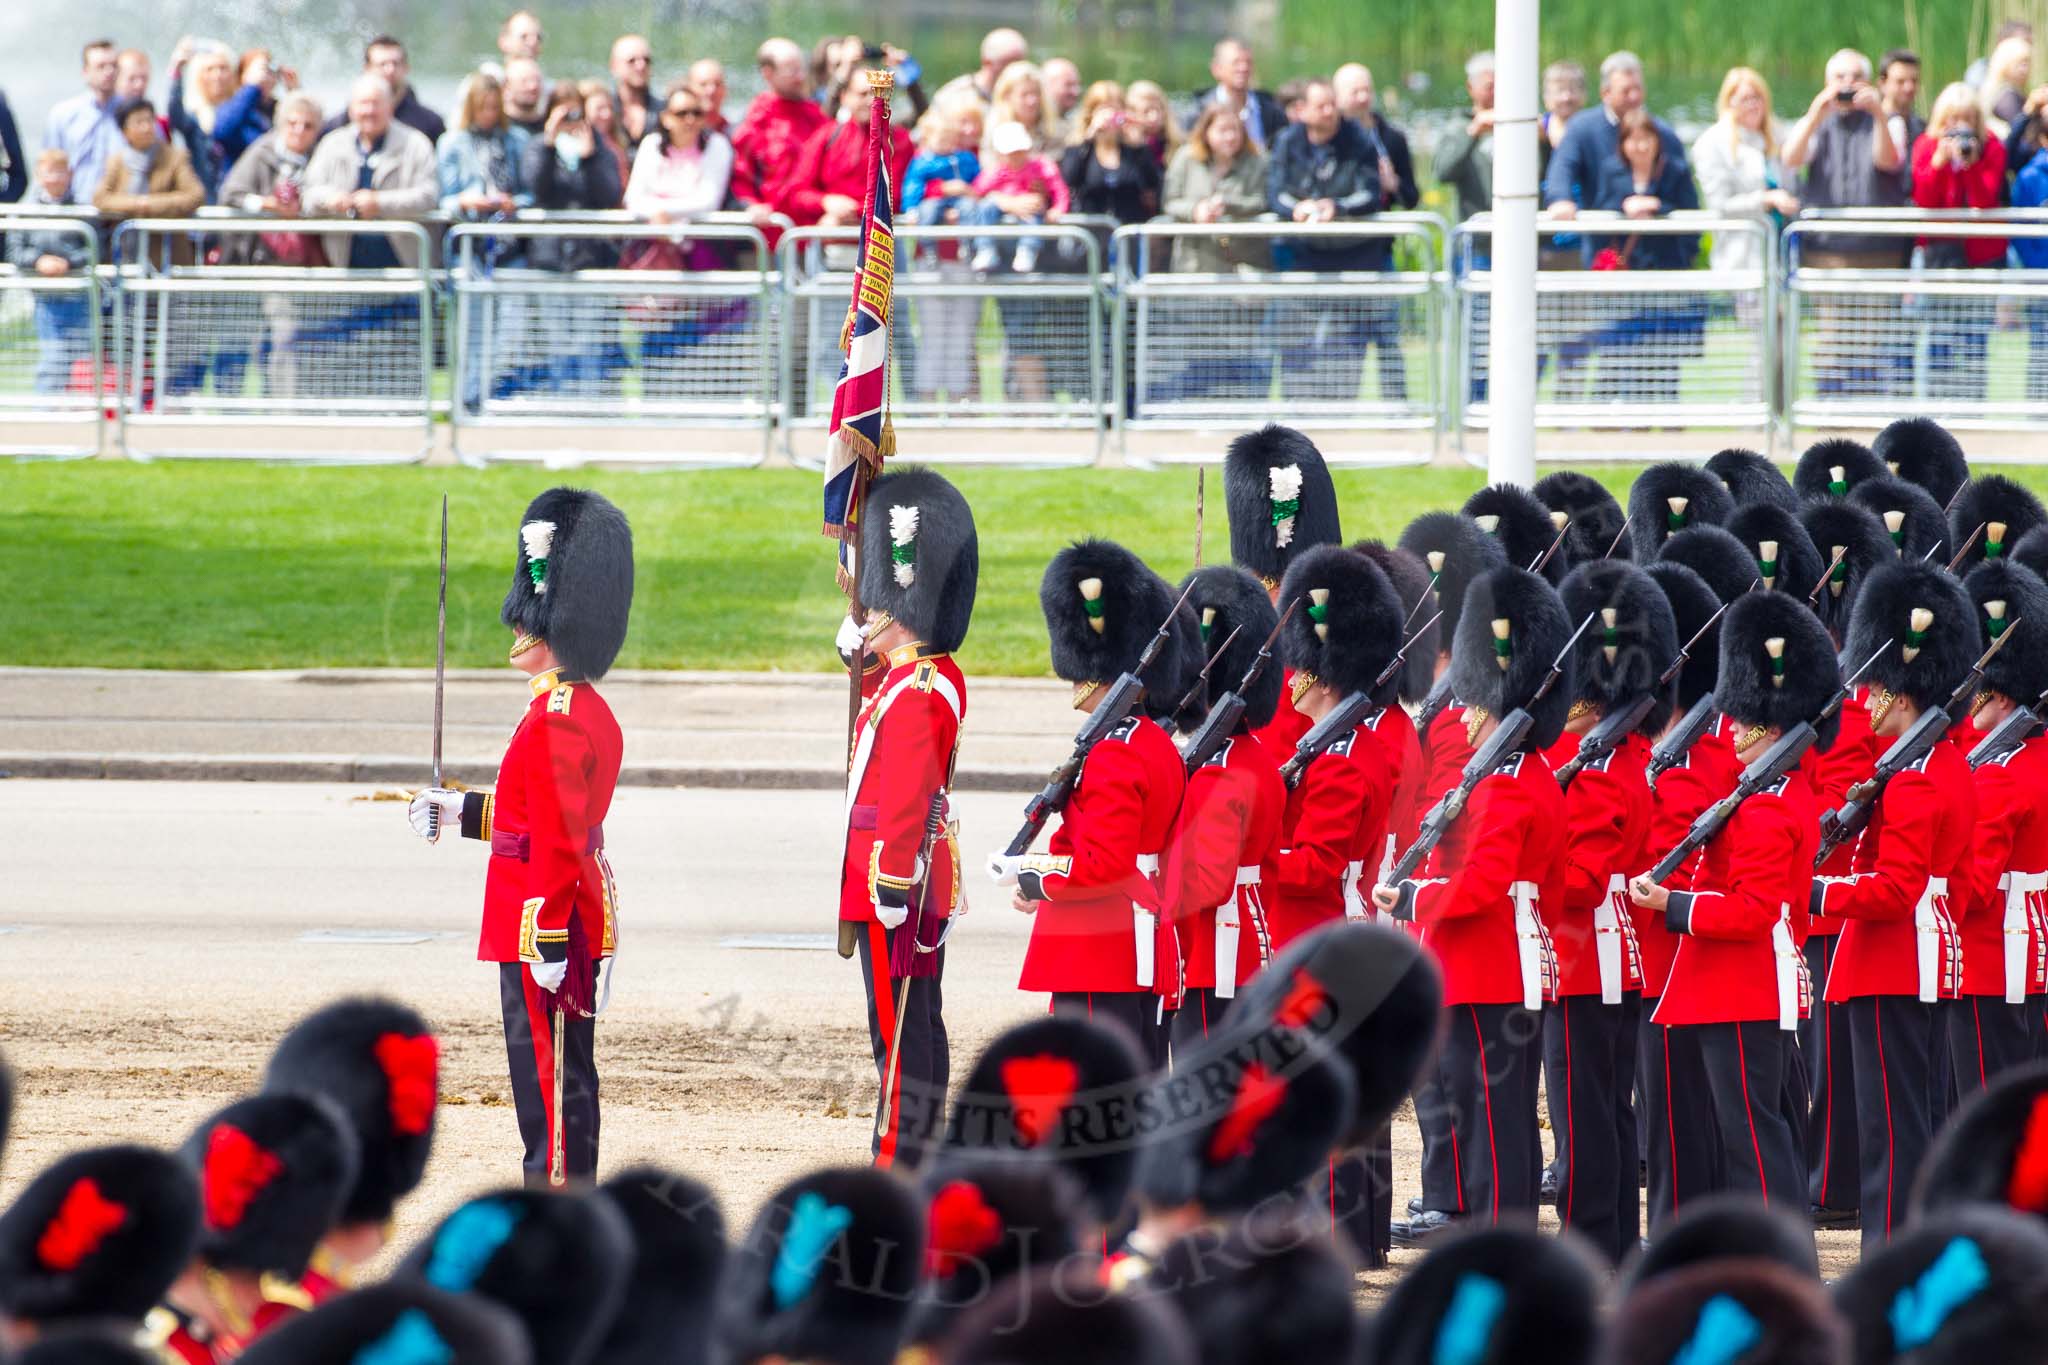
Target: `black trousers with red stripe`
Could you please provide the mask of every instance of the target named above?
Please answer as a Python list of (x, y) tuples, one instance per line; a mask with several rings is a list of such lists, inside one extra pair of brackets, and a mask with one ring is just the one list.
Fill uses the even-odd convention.
[(1180, 1007), (1169, 1017), (1168, 1026), (1171, 1048), (1176, 1051), (1188, 1048), (1204, 1039), (1223, 1022), (1236, 997), (1219, 997), (1212, 988), (1190, 987), (1185, 991)]
[(1446, 1103), (1464, 1210), (1477, 1222), (1534, 1221), (1539, 1195), (1542, 1155), (1537, 1114), (1542, 1032), (1541, 1013), (1506, 1004), (1463, 1004), (1446, 1007), (1446, 1040), (1437, 1060), (1437, 1083)]
[(1947, 1044), (1940, 1025), (1939, 1007), (1910, 996), (1864, 996), (1847, 1001), (1859, 1104), (1857, 1116), (1861, 1202), (1861, 1249), (1866, 1256), (1885, 1244), (1905, 1224), (1912, 1181), (1931, 1143), (1933, 1128), (1930, 1100), (1934, 1053)]
[[(908, 926), (890, 932), (871, 919), (858, 940), (859, 959), (867, 996), (867, 1017), (880, 1094), (891, 1096), (886, 1122), (879, 1122), (870, 1144), (876, 1166), (915, 1168), (943, 1137), (950, 1050), (942, 1010), (943, 945), (936, 952), (937, 973), (930, 977), (913, 977), (906, 983), (889, 978), (889, 945), (896, 933), (910, 932)], [(889, 1071), (892, 1040), (901, 1039), (893, 1084)], [(903, 1004), (900, 1034), (897, 1017), (899, 1001)]]
[[(501, 1008), (515, 1112), (524, 1149), (522, 1164), (526, 1184), (531, 1187), (548, 1185), (554, 1097), (554, 1040), (550, 997), (536, 986), (525, 963), (500, 963)], [(599, 1081), (594, 1058), (594, 1018), (564, 1019), (562, 1112), (563, 1116), (565, 1172), (570, 1181), (592, 1181), (597, 1167), (599, 1131)]]
[(1684, 1025), (1673, 1031), (1691, 1035), (1704, 1071), (1721, 1158), (1717, 1188), (1754, 1194), (1803, 1216), (1807, 1197), (1804, 1152), (1785, 1105), (1787, 1075), (1796, 1045), (1794, 1032), (1781, 1029), (1776, 1020)]
[(1716, 1189), (1720, 1180), (1720, 1141), (1709, 1098), (1705, 1070), (1696, 1039), (1684, 1029), (1675, 1029), (1652, 1022), (1658, 1000), (1643, 1000), (1637, 1068), (1638, 1110), (1648, 1132), (1646, 1161), (1648, 1166), (1647, 1221), (1653, 1231), (1690, 1202)]
[[(1799, 1042), (1810, 1086), (1806, 1141), (1809, 1203), (1831, 1210), (1853, 1212), (1859, 1208), (1860, 1184), (1856, 1118), (1857, 1095), (1847, 1006), (1815, 1001), (1809, 1018), (1800, 1025)], [(1838, 935), (1810, 937), (1804, 948), (1817, 995), (1831, 969)]]
[(1129, 1033), (1150, 1068), (1156, 1071), (1164, 1068), (1167, 1058), (1166, 1023), (1160, 1019), (1160, 997), (1151, 991), (1127, 992), (1055, 992), (1051, 993), (1050, 1012), (1055, 1015), (1077, 1015), (1100, 1022), (1107, 1021)]
[(1333, 1236), (1341, 1232), (1349, 1241), (1362, 1267), (1370, 1268), (1385, 1267), (1391, 1246), (1392, 1174), (1391, 1128), (1387, 1128), (1368, 1146), (1331, 1159), (1326, 1180), (1329, 1219)]
[(2008, 1004), (2002, 996), (1969, 996), (1939, 1005), (1945, 1023), (1953, 1078), (1959, 1093), (1964, 1100), (1993, 1081), (2004, 1071), (2032, 1060), (2033, 1052), (2029, 1006)]
[(1616, 1005), (1605, 1005), (1598, 995), (1568, 996), (1543, 1011), (1546, 1091), (1551, 1114), (1559, 1175), (1557, 1209), (1561, 1222), (1583, 1234), (1616, 1264), (1637, 1249), (1640, 1238), (1640, 1201), (1636, 1154), (1636, 1119), (1630, 1095), (1640, 1028), (1641, 998), (1631, 991)]

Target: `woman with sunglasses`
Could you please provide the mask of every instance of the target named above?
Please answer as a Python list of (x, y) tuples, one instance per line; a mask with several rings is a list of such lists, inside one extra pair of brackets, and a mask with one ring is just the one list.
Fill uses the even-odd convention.
[(637, 151), (625, 195), (625, 209), (656, 224), (692, 221), (723, 206), (732, 171), (733, 149), (725, 135), (709, 130), (703, 100), (684, 83), (671, 84), (662, 109), (659, 135), (649, 137)]

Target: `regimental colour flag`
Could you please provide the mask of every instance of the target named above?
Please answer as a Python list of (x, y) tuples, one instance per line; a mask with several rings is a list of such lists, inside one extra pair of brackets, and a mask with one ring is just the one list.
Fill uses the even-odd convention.
[(850, 572), (849, 556), (858, 540), (860, 489), (877, 473), (895, 445), (888, 415), (888, 364), (893, 291), (894, 249), (887, 158), (887, 100), (878, 98), (870, 125), (869, 184), (851, 305), (842, 340), (843, 359), (832, 408), (824, 475), (824, 535), (843, 538), (839, 564), (842, 576)]

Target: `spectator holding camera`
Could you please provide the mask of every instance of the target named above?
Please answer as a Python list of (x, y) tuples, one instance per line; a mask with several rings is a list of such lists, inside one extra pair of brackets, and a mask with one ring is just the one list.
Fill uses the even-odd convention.
[(1096, 81), (1085, 92), (1076, 124), (1082, 131), (1061, 157), (1059, 172), (1071, 194), (1075, 212), (1111, 217), (1119, 226), (1143, 221), (1157, 210), (1163, 178), (1162, 167), (1145, 144), (1144, 129), (1129, 116), (1122, 87), (1113, 81)]
[[(1947, 86), (1936, 99), (1926, 130), (1913, 146), (1913, 200), (1920, 208), (1937, 211), (1999, 208), (2005, 193), (2005, 147), (1987, 133), (1987, 118), (1975, 92), (1960, 82)], [(1984, 398), (1986, 345), (1995, 324), (1995, 301), (1965, 296), (1941, 300), (1932, 333), (1929, 357), (1929, 393), (1939, 398)], [(1998, 237), (1945, 238), (1934, 236), (1918, 239), (1928, 269), (1993, 269), (2003, 265), (2008, 241)]]

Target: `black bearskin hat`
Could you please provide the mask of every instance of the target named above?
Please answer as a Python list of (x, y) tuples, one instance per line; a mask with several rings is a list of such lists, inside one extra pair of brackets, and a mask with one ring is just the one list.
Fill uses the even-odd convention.
[(1836, 1283), (1834, 1298), (1854, 1337), (1852, 1359), (1859, 1363), (1910, 1360), (1915, 1365), (1956, 1365), (2038, 1360), (2048, 1332), (2048, 1231), (2039, 1220), (1987, 1205), (1944, 1210), (1913, 1222), (1867, 1256)]
[(1816, 1272), (1796, 1273), (1766, 1259), (1741, 1259), (1688, 1267), (1640, 1286), (1623, 1298), (1597, 1359), (1600, 1365), (1660, 1365), (1683, 1360), (1768, 1361), (1773, 1365), (1843, 1365), (1848, 1360), (1849, 1332)]
[(963, 1315), (958, 1328), (937, 1356), (949, 1365), (1018, 1365), (1022, 1362), (1058, 1362), (1062, 1365), (1199, 1365), (1201, 1358), (1184, 1322), (1158, 1294), (1120, 1294), (1104, 1283), (1096, 1267), (1078, 1260), (1009, 1278)]
[(620, 1172), (599, 1187), (598, 1194), (615, 1205), (632, 1233), (631, 1266), (624, 1303), (594, 1359), (609, 1365), (704, 1365), (711, 1357), (711, 1337), (717, 1306), (717, 1290), (727, 1255), (726, 1223), (712, 1190), (690, 1176), (644, 1165)]
[(1826, 586), (1814, 601), (1821, 620), (1837, 638), (1845, 637), (1856, 599), (1864, 584), (1877, 569), (1898, 562), (1898, 556), (1881, 521), (1873, 513), (1844, 499), (1813, 500), (1802, 510), (1801, 519), (1820, 558), (1820, 571), (1830, 572)]
[(1924, 416), (1897, 419), (1877, 434), (1870, 448), (1894, 475), (1922, 488), (1943, 509), (1970, 478), (1969, 466), (1961, 445), (1948, 430)]
[[(1108, 540), (1090, 539), (1061, 550), (1049, 564), (1040, 585), (1040, 603), (1047, 625), (1054, 673), (1069, 682), (1105, 684), (1134, 669), (1174, 609), (1177, 597), (1168, 584), (1127, 549)], [(1191, 611), (1175, 616), (1167, 640), (1139, 679), (1147, 686), (1142, 710), (1155, 718), (1167, 719), (1200, 664), (1199, 641)]]
[(1817, 1279), (1820, 1273), (1812, 1227), (1805, 1219), (1764, 1203), (1753, 1194), (1723, 1191), (1685, 1202), (1684, 1210), (1662, 1224), (1628, 1269), (1625, 1287), (1632, 1290), (1649, 1281), (1705, 1263), (1718, 1263), (1732, 1259), (1769, 1261), (1800, 1275)]
[(473, 1198), (450, 1213), (405, 1259), (397, 1273), (450, 1293), (473, 1295), (504, 1307), (519, 1319), (539, 1361), (592, 1365), (615, 1316), (624, 1305), (633, 1252), (632, 1234), (616, 1204), (596, 1193), (563, 1193), (547, 1190), (509, 1189)]
[(1791, 483), (1777, 464), (1759, 453), (1744, 448), (1727, 448), (1705, 461), (1705, 468), (1727, 487), (1738, 509), (1759, 504), (1776, 505), (1788, 511), (1796, 511), (1800, 500)]
[(1438, 968), (1410, 935), (1368, 923), (1338, 922), (1321, 926), (1295, 940), (1243, 988), (1232, 1017), (1297, 1031), (1317, 1047), (1337, 1052), (1349, 1064), (1357, 1103), (1339, 1146), (1354, 1147), (1369, 1142), (1382, 1130), (1435, 1054), (1440, 1028), (1443, 987)]
[(1805, 450), (1796, 463), (1792, 481), (1795, 491), (1803, 498), (1843, 497), (1855, 485), (1867, 479), (1885, 476), (1888, 472), (1884, 464), (1862, 443), (1846, 438), (1829, 438), (1816, 442)]
[[(1461, 510), (1486, 532), (1500, 540), (1509, 564), (1529, 569), (1557, 542), (1561, 529), (1554, 521), (1549, 508), (1529, 491), (1511, 483), (1481, 488), (1468, 499)], [(1560, 583), (1570, 566), (1562, 544), (1540, 571), (1554, 585)]]
[(1979, 653), (2017, 623), (2018, 631), (1986, 664), (1984, 686), (2024, 706), (2031, 706), (2048, 688), (2048, 586), (2031, 570), (2011, 559), (1981, 562), (1963, 581), (1977, 612)]
[(1531, 708), (1533, 725), (1522, 747), (1526, 751), (1545, 749), (1557, 741), (1577, 688), (1569, 656), (1562, 658), (1563, 675), (1539, 702), (1535, 698), (1562, 654), (1577, 623), (1569, 619), (1558, 593), (1545, 580), (1523, 569), (1499, 568), (1475, 581), (1468, 591), (1454, 643), (1450, 672), (1452, 694), (1467, 708), (1479, 707), (1499, 718), (1518, 708)]
[(269, 1273), (296, 1282), (304, 1273), (319, 1242), (336, 1224), (344, 1201), (354, 1189), (360, 1166), (359, 1141), (336, 1104), (315, 1094), (254, 1095), (230, 1105), (198, 1126), (182, 1151), (199, 1176), (204, 1224), (197, 1255), (215, 1269)]
[(1568, 1230), (1559, 1236), (1541, 1235), (1535, 1228), (1500, 1225), (1451, 1233), (1396, 1285), (1371, 1324), (1371, 1349), (1366, 1357), (1376, 1365), (1426, 1365), (1449, 1358), (1474, 1365), (1586, 1365), (1599, 1337), (1601, 1287), (1607, 1272), (1580, 1237)]
[(1254, 1018), (1241, 1023), (1234, 1017), (1176, 1057), (1173, 1071), (1153, 1078), (1150, 1108), (1171, 1118), (1152, 1135), (1139, 1156), (1137, 1187), (1142, 1200), (1156, 1208), (1172, 1209), (1195, 1205), (1211, 1216), (1241, 1213), (1296, 1186), (1326, 1166), (1342, 1140), (1357, 1099), (1349, 1065), (1334, 1053), (1305, 1049), (1295, 1032)]
[[(1181, 730), (1192, 731), (1200, 725), (1209, 700), (1237, 687), (1277, 624), (1278, 615), (1265, 589), (1245, 570), (1228, 565), (1210, 565), (1193, 571), (1180, 585), (1181, 593), (1194, 586), (1187, 603), (1197, 619), (1203, 661), (1221, 651), (1209, 673), (1208, 698), (1196, 697), (1186, 714), (1177, 717)], [(1245, 728), (1255, 730), (1270, 721), (1280, 702), (1283, 670), (1270, 660), (1246, 694)]]
[(727, 1359), (752, 1362), (771, 1355), (794, 1360), (830, 1360), (839, 1365), (890, 1365), (903, 1341), (925, 1260), (925, 1209), (915, 1189), (890, 1171), (868, 1167), (841, 1167), (816, 1170), (780, 1188), (759, 1211), (742, 1246), (733, 1251), (724, 1297), (720, 1335)]
[(1862, 481), (1848, 494), (1848, 500), (1868, 508), (1879, 517), (1902, 558), (1944, 564), (1954, 553), (1946, 547), (1949, 530), (1941, 505), (1916, 484), (1889, 476)]
[[(1798, 598), (1782, 593), (1750, 593), (1731, 605), (1720, 623), (1717, 701), (1722, 714), (1739, 723), (1788, 729), (1803, 721), (1814, 722), (1843, 682), (1841, 665), (1833, 643), (1812, 612)], [(1831, 747), (1839, 727), (1839, 711), (1816, 728), (1819, 749)]]
[(1064, 1168), (1052, 1162), (1023, 1162), (963, 1153), (944, 1155), (924, 1180), (927, 1202), (926, 1273), (909, 1334), (912, 1343), (936, 1344), (948, 1334), (961, 1314), (1008, 1277), (1060, 1262), (1081, 1252), (1085, 1229), (1092, 1224), (1078, 1180)]
[(1676, 562), (1691, 568), (1705, 580), (1723, 603), (1730, 602), (1750, 591), (1761, 575), (1751, 549), (1721, 526), (1699, 526), (1677, 533), (1668, 539), (1653, 562)]
[[(1663, 591), (1672, 610), (1675, 634), (1682, 646), (1696, 637), (1722, 605), (1703, 578), (1683, 564), (1659, 561), (1645, 570)], [(1714, 689), (1718, 676), (1720, 623), (1716, 623), (1692, 645), (1690, 655), (1678, 676), (1675, 703), (1680, 710), (1686, 710)]]
[[(2048, 1063), (2035, 1061), (1994, 1076), (1988, 1087), (1975, 1092), (1950, 1116), (1918, 1170), (1912, 1197), (1912, 1216), (1916, 1221), (1934, 1212), (1980, 1204), (2004, 1205), (2037, 1218), (2048, 1219)], [(1985, 913), (2002, 914), (2002, 902)]]
[(95, 1324), (44, 1334), (17, 1354), (6, 1357), (10, 1365), (160, 1365), (163, 1358), (131, 1343), (134, 1330)]
[(396, 1203), (419, 1184), (432, 1147), (438, 1101), (438, 1042), (424, 1020), (410, 1008), (388, 1000), (364, 997), (340, 1000), (302, 1019), (280, 1042), (265, 1072), (263, 1091), (315, 1093), (335, 1102), (354, 1129), (360, 1146), (357, 1180), (339, 1215), (342, 1225), (389, 1221)]
[[(950, 1151), (1021, 1160), (1052, 1159), (1073, 1172), (1080, 1181), (1097, 1223), (1113, 1222), (1125, 1206), (1137, 1157), (1135, 1142), (1111, 1130), (1134, 1105), (1146, 1068), (1135, 1040), (1118, 1025), (1079, 1017), (1059, 1016), (1029, 1020), (998, 1035), (977, 1058), (955, 1100), (948, 1124), (945, 1147)], [(1077, 1126), (1060, 1120), (1074, 1106), (1080, 1106), (1088, 1121)]]
[(1318, 546), (1295, 559), (1282, 583), (1281, 602), (1305, 598), (1282, 633), (1278, 651), (1285, 664), (1299, 673), (1308, 673), (1342, 694), (1371, 689), (1400, 646), (1406, 614), (1390, 582), (1369, 558), (1341, 546)]
[(500, 611), (504, 625), (545, 641), (572, 680), (593, 681), (607, 673), (625, 641), (633, 592), (634, 567), (631, 532), (624, 514), (603, 496), (587, 490), (559, 487), (542, 492), (528, 505), (515, 538), (515, 565), (512, 583)]
[(1338, 507), (1331, 476), (1319, 451), (1306, 435), (1289, 427), (1271, 424), (1233, 439), (1224, 456), (1224, 482), (1233, 561), (1269, 587), (1280, 582), (1293, 559), (1308, 548), (1342, 541)]
[(1697, 465), (1682, 461), (1671, 461), (1649, 466), (1637, 475), (1630, 489), (1628, 506), (1630, 540), (1634, 559), (1642, 563), (1653, 561), (1667, 538), (1676, 533), (1699, 525), (1723, 525), (1735, 509), (1734, 498), (1720, 479)]
[(2003, 475), (1991, 475), (1974, 478), (1958, 496), (1950, 515), (1951, 557), (1982, 527), (1958, 567), (1959, 574), (1981, 560), (1999, 558), (2011, 552), (2025, 535), (2048, 522), (2048, 511), (2030, 490)]
[(2048, 582), (2048, 525), (2026, 532), (2009, 551), (2005, 551), (2001, 557), (2008, 557), (2031, 570)]
[(1534, 485), (1534, 494), (1551, 512), (1553, 531), (1564, 518), (1565, 541), (1559, 556), (1570, 566), (1606, 557), (1610, 549), (1620, 556), (1630, 553), (1628, 545), (1619, 544), (1626, 518), (1619, 502), (1608, 488), (1594, 477), (1574, 470), (1562, 470), (1545, 476)]
[(1469, 585), (1480, 576), (1507, 563), (1505, 550), (1497, 538), (1485, 535), (1470, 518), (1450, 512), (1430, 512), (1417, 517), (1402, 532), (1398, 545), (1413, 554), (1435, 578), (1437, 603), (1423, 612), (1425, 617), (1441, 607), (1440, 638), (1446, 649), (1454, 639)]
[(1298, 1362), (1302, 1365), (1348, 1365), (1357, 1359), (1364, 1330), (1354, 1307), (1355, 1269), (1340, 1245), (1329, 1237), (1327, 1227), (1298, 1212), (1266, 1208), (1225, 1228), (1203, 1228), (1170, 1243), (1140, 1290), (1162, 1293), (1181, 1313), (1198, 1343), (1202, 1365), (1239, 1365), (1243, 1362)]
[(1796, 513), (1773, 503), (1760, 503), (1739, 507), (1726, 528), (1748, 553), (1765, 590), (1778, 590), (1800, 598), (1812, 591), (1826, 565)]
[(1568, 619), (1576, 622), (1593, 613), (1598, 617), (1574, 648), (1576, 699), (1594, 701), (1606, 715), (1625, 710), (1646, 694), (1655, 693), (1653, 702), (1638, 728), (1638, 733), (1655, 737), (1670, 719), (1673, 691), (1670, 684), (1659, 685), (1659, 677), (1676, 660), (1679, 644), (1673, 611), (1661, 587), (1642, 569), (1624, 560), (1598, 561), (1575, 568), (1560, 590)]
[(973, 514), (963, 495), (948, 481), (930, 469), (907, 467), (882, 474), (864, 494), (860, 516), (859, 589), (861, 602), (869, 612), (887, 612), (919, 639), (944, 654), (959, 650), (966, 637), (974, 608), (978, 578), (978, 541)]
[(72, 1152), (38, 1174), (0, 1216), (0, 1314), (42, 1325), (97, 1319), (139, 1323), (192, 1259), (200, 1228), (201, 1206), (197, 1180), (188, 1166), (172, 1154), (138, 1146), (109, 1146)]
[(1871, 686), (1909, 699), (1921, 710), (1946, 703), (1981, 651), (1974, 604), (1958, 579), (1938, 566), (1900, 562), (1875, 572), (1859, 595), (1845, 652), (1851, 667), (1858, 667), (1888, 641), (1892, 642), (1863, 676)]
[(343, 1295), (266, 1332), (238, 1358), (238, 1365), (356, 1365), (369, 1360), (435, 1361), (450, 1365), (528, 1365), (536, 1359), (517, 1316), (483, 1296), (446, 1293), (416, 1281), (390, 1280)]
[(1401, 671), (1376, 700), (1385, 705), (1398, 699), (1418, 703), (1426, 696), (1434, 680), (1435, 667), (1441, 650), (1442, 628), (1429, 571), (1412, 552), (1374, 540), (1356, 542), (1352, 548), (1378, 566), (1392, 586), (1403, 610), (1403, 638), (1413, 634)]

